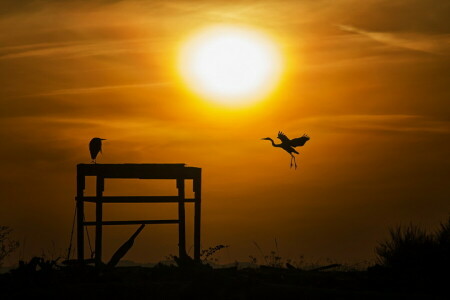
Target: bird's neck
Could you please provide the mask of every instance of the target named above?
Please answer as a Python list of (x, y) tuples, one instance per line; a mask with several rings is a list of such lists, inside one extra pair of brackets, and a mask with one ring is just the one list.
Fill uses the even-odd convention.
[(269, 139), (271, 142), (273, 147), (280, 147), (281, 144), (275, 144), (273, 140), (271, 138)]

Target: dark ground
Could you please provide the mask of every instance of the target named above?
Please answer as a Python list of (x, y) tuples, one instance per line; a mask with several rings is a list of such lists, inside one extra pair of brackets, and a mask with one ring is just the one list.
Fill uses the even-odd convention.
[(158, 265), (152, 268), (136, 267), (121, 267), (97, 273), (93, 268), (60, 268), (55, 271), (55, 267), (31, 269), (25, 267), (13, 270), (9, 273), (0, 275), (0, 299), (16, 299), (28, 297), (41, 297), (45, 299), (411, 299), (448, 299), (449, 294), (447, 285), (450, 283), (448, 273), (444, 276), (414, 275), (410, 273), (397, 274), (380, 267), (371, 268), (367, 271), (350, 271), (346, 272), (328, 271), (309, 271), (264, 267), (239, 270), (235, 268), (221, 269), (214, 269), (204, 266), (180, 268), (175, 266)]

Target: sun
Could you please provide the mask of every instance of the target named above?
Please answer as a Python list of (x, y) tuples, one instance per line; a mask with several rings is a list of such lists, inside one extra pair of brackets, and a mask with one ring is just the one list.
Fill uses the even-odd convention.
[(181, 50), (178, 64), (183, 80), (189, 89), (209, 101), (229, 106), (243, 106), (262, 99), (274, 89), (278, 82), (282, 71), (282, 61), (280, 52), (275, 42), (261, 32), (249, 28), (230, 26), (214, 26), (198, 32), (185, 42)]

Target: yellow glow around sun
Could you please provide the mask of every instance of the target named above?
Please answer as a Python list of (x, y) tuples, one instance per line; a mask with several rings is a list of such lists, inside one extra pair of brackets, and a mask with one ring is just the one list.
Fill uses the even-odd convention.
[(196, 93), (208, 100), (229, 106), (243, 106), (264, 98), (277, 84), (281, 73), (282, 65), (281, 55), (274, 42), (260, 32), (246, 28), (227, 26), (216, 26), (201, 31), (188, 40), (182, 49), (179, 64), (181, 74), (188, 87)]

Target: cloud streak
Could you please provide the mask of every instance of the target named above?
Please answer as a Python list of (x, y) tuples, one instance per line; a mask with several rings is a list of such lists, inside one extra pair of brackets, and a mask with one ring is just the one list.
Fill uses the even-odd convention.
[(439, 120), (424, 116), (417, 115), (397, 114), (375, 115), (354, 114), (354, 115), (321, 116), (301, 120), (302, 124), (308, 123), (312, 125), (323, 126), (331, 128), (334, 130), (339, 129), (355, 131), (373, 131), (396, 132), (401, 132), (405, 133), (409, 132), (426, 133), (433, 133), (450, 134), (450, 122), (448, 121)]
[(0, 53), (5, 52), (0, 55), (0, 60), (34, 57), (50, 57), (67, 58), (82, 57), (113, 54), (132, 52), (137, 53), (141, 52), (148, 53), (148, 47), (152, 40), (150, 39), (130, 39), (126, 40), (106, 41), (80, 42), (48, 43), (43, 43), (27, 45), (22, 45), (0, 48)]
[(141, 84), (114, 85), (104, 86), (90, 87), (86, 87), (66, 89), (61, 89), (50, 91), (50, 92), (31, 95), (27, 95), (26, 97), (48, 96), (67, 95), (90, 94), (122, 89), (148, 88), (152, 88), (170, 86), (172, 83), (168, 81), (162, 81), (160, 82), (149, 83)]
[(336, 26), (343, 31), (358, 34), (373, 40), (390, 46), (437, 55), (448, 54), (450, 47), (450, 34), (428, 35), (422, 35), (417, 33), (403, 34), (395, 34), (387, 32), (373, 32), (354, 27), (349, 25), (340, 24)]

